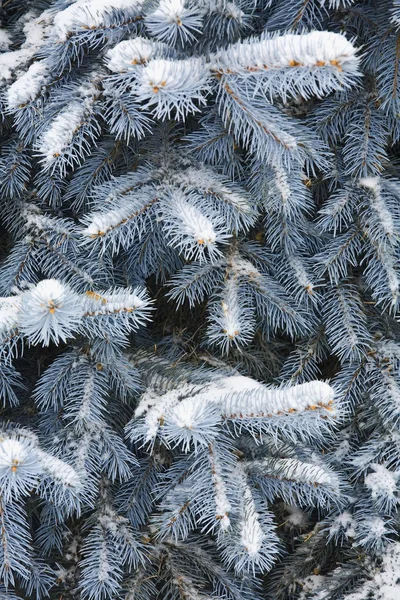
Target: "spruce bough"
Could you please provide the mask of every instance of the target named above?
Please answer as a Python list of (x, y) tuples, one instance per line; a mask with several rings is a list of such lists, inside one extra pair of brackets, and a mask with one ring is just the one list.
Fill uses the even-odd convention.
[(400, 467), (400, 353), (398, 316), (400, 292), (399, 50), (400, 4), (397, 0), (234, 0), (32, 0), (9, 0), (0, 9), (0, 599), (169, 600), (391, 600), (400, 594), (398, 519)]

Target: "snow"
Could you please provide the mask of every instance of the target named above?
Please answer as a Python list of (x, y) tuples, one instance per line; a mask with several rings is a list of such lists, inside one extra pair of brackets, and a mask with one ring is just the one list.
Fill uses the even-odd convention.
[(51, 340), (57, 343), (60, 339), (65, 340), (73, 334), (80, 322), (82, 311), (80, 297), (67, 286), (54, 279), (43, 280), (22, 295), (21, 321), (20, 326), (22, 332), (27, 335), (33, 344), (42, 343), (47, 346)]
[(382, 563), (378, 569), (374, 569), (371, 573), (372, 579), (366, 582), (356, 591), (345, 596), (343, 600), (364, 600), (368, 598), (375, 600), (399, 600), (400, 596), (400, 580), (399, 576), (400, 554), (400, 543), (394, 543), (389, 545), (382, 555)]
[(18, 322), (19, 314), (21, 306), (21, 296), (14, 296), (12, 297), (8, 297), (0, 298), (0, 335), (7, 335), (17, 326)]
[(222, 181), (218, 180), (215, 174), (203, 166), (196, 168), (189, 168), (172, 174), (173, 178), (173, 182), (178, 184), (184, 190), (191, 187), (204, 193), (213, 196), (218, 196), (230, 206), (233, 206), (243, 212), (249, 213), (252, 211), (249, 200), (244, 191), (240, 193), (227, 185)]
[(360, 185), (369, 190), (370, 194), (369, 195), (371, 208), (375, 212), (381, 226), (385, 234), (390, 237), (395, 235), (396, 231), (392, 216), (390, 211), (386, 205), (382, 193), (382, 189), (380, 179), (379, 177), (368, 177), (360, 180)]
[(60, 41), (66, 41), (68, 33), (77, 29), (85, 27), (86, 28), (101, 27), (104, 23), (104, 16), (115, 10), (128, 10), (134, 7), (139, 7), (143, 4), (143, 0), (77, 0), (64, 10), (58, 12), (54, 19), (54, 24), (56, 28)]
[(43, 470), (56, 482), (71, 488), (80, 488), (80, 480), (76, 471), (71, 466), (59, 459), (41, 451), (37, 451), (38, 457)]
[(263, 542), (265, 536), (260, 523), (260, 518), (255, 505), (251, 490), (247, 484), (245, 485), (244, 500), (244, 519), (241, 525), (241, 543), (244, 548), (250, 557), (256, 557), (262, 548)]
[(281, 200), (285, 205), (290, 198), (292, 194), (288, 180), (287, 171), (283, 168), (278, 165), (274, 165), (273, 169), (275, 176), (274, 182), (277, 189), (281, 196)]
[(79, 87), (77, 94), (79, 99), (71, 101), (54, 119), (41, 137), (37, 146), (38, 150), (43, 156), (44, 162), (50, 163), (62, 153), (71, 143), (75, 135), (93, 109), (93, 104), (100, 93), (95, 84), (97, 73), (92, 73), (89, 81)]
[(88, 377), (83, 388), (81, 404), (77, 415), (75, 420), (79, 422), (85, 422), (90, 420), (91, 414), (91, 405), (93, 397), (94, 389), (94, 371), (90, 369)]
[(28, 456), (29, 448), (27, 445), (15, 439), (6, 439), (0, 442), (0, 474), (5, 469), (10, 469), (13, 473), (17, 473), (19, 467), (24, 463)]
[(202, 10), (204, 14), (208, 14), (214, 12), (221, 13), (225, 18), (230, 19), (234, 19), (241, 23), (245, 13), (233, 2), (228, 2), (225, 0), (197, 0), (196, 5)]
[(370, 542), (374, 543), (378, 540), (383, 539), (387, 536), (388, 530), (387, 532), (386, 524), (384, 520), (377, 516), (372, 518), (368, 518), (365, 529), (365, 535), (359, 539), (359, 543), (366, 546)]
[[(145, 418), (145, 426), (147, 433), (146, 442), (153, 440), (156, 436), (163, 422), (166, 411), (178, 403), (183, 394), (190, 392), (192, 386), (185, 386), (177, 390), (173, 390), (157, 398), (157, 403), (154, 403), (148, 411)], [(142, 398), (135, 412), (135, 417), (143, 413), (145, 409)], [(149, 401), (149, 396), (145, 394), (144, 397), (144, 401), (147, 405)]]
[(210, 445), (208, 454), (215, 493), (215, 508), (216, 512), (215, 516), (218, 521), (221, 528), (224, 531), (229, 528), (230, 524), (229, 514), (232, 508), (227, 495), (224, 479), (222, 475), (220, 462), (213, 449), (212, 445)]
[(186, 11), (185, 4), (185, 0), (160, 0), (159, 4), (156, 10), (150, 14), (153, 21), (160, 23), (166, 22), (169, 23), (175, 23), (180, 25), (183, 17)]
[(329, 529), (330, 536), (334, 537), (335, 536), (342, 533), (349, 538), (355, 537), (356, 532), (355, 527), (356, 525), (350, 512), (346, 511), (337, 516), (334, 520), (332, 524)]
[(223, 378), (220, 380), (222, 385), (221, 386), (222, 391), (232, 391), (240, 393), (241, 392), (246, 392), (254, 390), (260, 390), (265, 389), (263, 385), (259, 382), (249, 377), (237, 374), (232, 376)]
[(156, 59), (152, 60), (139, 71), (137, 77), (137, 84), (132, 91), (140, 101), (145, 101), (148, 108), (153, 107), (153, 114), (159, 118), (169, 117), (173, 111), (177, 119), (182, 119), (189, 113), (199, 112), (199, 105), (206, 105), (204, 94), (209, 90), (208, 80), (210, 76), (209, 68), (203, 57), (177, 60)]
[(227, 2), (225, 3), (224, 4), (224, 17), (228, 19), (233, 19), (237, 21), (238, 23), (242, 23), (243, 19), (245, 16), (245, 14), (235, 3), (231, 2)]
[(144, 187), (139, 191), (138, 189), (132, 198), (133, 194), (128, 198), (128, 193), (132, 190), (119, 190), (109, 193), (105, 199), (103, 205), (115, 205), (111, 209), (93, 212), (83, 221), (87, 225), (82, 231), (82, 235), (87, 238), (94, 238), (103, 237), (116, 228), (127, 224), (136, 228), (137, 235), (140, 236), (143, 228), (145, 227), (146, 220), (137, 219), (138, 215), (145, 214), (147, 210), (158, 200), (155, 196), (154, 189), (149, 187)]
[(25, 36), (25, 40), (22, 46), (24, 48), (30, 48), (37, 50), (45, 43), (50, 32), (53, 20), (51, 13), (48, 11), (43, 11), (40, 15), (35, 17), (33, 12), (28, 12), (24, 17), (24, 21), (26, 21), (23, 27), (23, 32)]
[(316, 410), (322, 408), (334, 413), (333, 401), (334, 391), (326, 382), (317, 381), (304, 383), (290, 388), (269, 389), (263, 386), (257, 390), (252, 395), (248, 395), (244, 392), (238, 392), (235, 388), (234, 382), (228, 383), (227, 390), (227, 395), (219, 400), (222, 412), (229, 418), (236, 418), (240, 415), (244, 418), (262, 416), (271, 416), (285, 413), (300, 412), (310, 410)]
[(228, 338), (232, 340), (241, 334), (242, 324), (240, 319), (241, 311), (238, 296), (237, 284), (233, 279), (229, 279), (226, 283), (225, 288), (224, 299), (221, 303), (222, 307), (222, 320), (221, 324), (223, 333), (225, 333)]
[(0, 72), (2, 80), (6, 81), (12, 79), (14, 71), (16, 71), (18, 67), (27, 63), (32, 56), (33, 52), (26, 49), (21, 49), (11, 52), (7, 52), (0, 54)]
[(255, 473), (268, 474), (297, 482), (308, 483), (315, 485), (326, 485), (333, 484), (337, 485), (337, 480), (336, 476), (325, 469), (315, 464), (303, 462), (294, 458), (283, 458), (279, 459), (271, 458), (266, 458), (248, 462), (248, 469)]
[(37, 96), (40, 92), (42, 87), (48, 82), (49, 76), (49, 71), (47, 62), (44, 60), (33, 63), (29, 68), (28, 71), (19, 77), (10, 87), (7, 92), (8, 107), (12, 110), (17, 108), (22, 105), (26, 104)]
[(310, 523), (309, 517), (308, 517), (307, 513), (300, 508), (294, 505), (289, 505), (285, 504), (285, 509), (288, 513), (288, 517), (286, 519), (286, 523), (292, 527), (301, 528), (308, 527)]
[(243, 258), (238, 255), (234, 255), (232, 259), (229, 264), (229, 265), (237, 276), (244, 276), (250, 278), (258, 278), (262, 277), (261, 273), (258, 270), (251, 262)]
[(333, 457), (334, 457), (336, 461), (341, 461), (346, 457), (348, 456), (351, 451), (351, 447), (349, 441), (345, 439), (337, 445), (335, 450), (333, 453)]
[(82, 309), (84, 314), (94, 316), (108, 315), (114, 313), (125, 312), (132, 313), (136, 310), (149, 306), (143, 291), (136, 288), (133, 291), (128, 288), (112, 292), (102, 292), (98, 293), (92, 292), (87, 292)]
[(302, 35), (289, 34), (253, 42), (245, 42), (234, 45), (227, 51), (221, 51), (215, 57), (215, 69), (221, 69), (240, 70), (257, 69), (261, 70), (300, 67), (327, 67), (340, 71), (355, 71), (358, 64), (355, 48), (343, 35), (331, 32), (321, 31), (315, 31)]
[[(298, 600), (305, 600), (311, 597), (308, 595), (313, 592), (317, 589), (323, 586), (324, 582), (326, 578), (321, 575), (310, 575), (301, 580), (302, 590)], [(321, 598), (314, 596), (315, 600), (322, 600), (322, 596)]]
[(306, 290), (310, 294), (312, 294), (314, 287), (305, 270), (301, 260), (296, 256), (288, 253), (288, 262), (293, 270), (297, 280), (300, 286)]
[(152, 41), (140, 37), (138, 37), (133, 39), (122, 41), (111, 49), (106, 53), (107, 68), (116, 73), (121, 73), (136, 69), (138, 65), (144, 64), (151, 60), (156, 49), (156, 45)]
[(0, 51), (4, 51), (8, 50), (10, 43), (11, 45), (12, 40), (10, 34), (4, 29), (0, 29)]
[(34, 448), (27, 440), (21, 439), (21, 440), (10, 437), (5, 439), (0, 437), (0, 488), (3, 496), (6, 502), (10, 501), (12, 497), (16, 497), (29, 494), (32, 489), (38, 484), (38, 477), (42, 471)]
[(395, 499), (395, 493), (397, 490), (397, 483), (399, 479), (400, 473), (391, 471), (383, 465), (377, 464), (371, 464), (370, 467), (374, 472), (365, 477), (365, 485), (371, 492), (371, 497), (374, 499), (378, 499), (383, 497)]
[[(25, 36), (25, 40), (19, 49), (11, 52), (5, 52), (0, 54), (0, 80), (8, 81), (16, 77), (23, 75), (23, 69), (42, 45), (46, 42), (46, 38), (51, 26), (52, 18), (46, 10), (38, 16), (34, 11), (28, 11), (17, 23), (22, 27), (22, 31)], [(6, 35), (0, 29), (0, 35)]]
[(41, 139), (38, 148), (39, 151), (47, 162), (51, 162), (65, 150), (71, 142), (75, 133), (82, 124), (86, 110), (84, 104), (80, 102), (74, 101), (69, 104), (67, 108), (62, 112), (53, 120), (49, 129), (44, 134)]
[(222, 226), (221, 218), (211, 214), (206, 216), (202, 210), (189, 200), (185, 194), (175, 189), (170, 195), (167, 201), (163, 202), (162, 208), (164, 219), (163, 227), (169, 239), (168, 244), (182, 251), (186, 259), (195, 259), (200, 261), (204, 260), (206, 255), (205, 250), (207, 250), (210, 257), (215, 258), (222, 254), (217, 245), (219, 243), (225, 243), (230, 236), (226, 228)]
[[(141, 91), (147, 95), (153, 96), (161, 93), (179, 91), (188, 85), (193, 77), (201, 73), (203, 65), (203, 61), (199, 59), (189, 59), (177, 61), (172, 61), (164, 59), (157, 59), (150, 62), (143, 70), (141, 74)], [(197, 81), (193, 80), (193, 87), (197, 86)], [(206, 78), (204, 76), (199, 79)]]
[[(185, 428), (196, 425), (195, 421), (199, 419), (207, 406), (222, 418), (239, 419), (269, 417), (286, 413), (323, 408), (329, 411), (333, 411), (333, 390), (328, 384), (319, 381), (306, 383), (287, 389), (270, 389), (253, 379), (240, 375), (235, 375), (230, 377), (223, 377), (208, 384), (196, 385), (185, 384), (178, 389), (171, 390), (162, 395), (157, 395), (151, 388), (142, 396), (135, 413), (135, 418), (145, 417), (143, 426), (146, 433), (146, 442), (151, 441), (156, 437), (165, 421), (176, 424), (183, 423)], [(321, 483), (326, 482), (329, 475), (321, 469), (316, 468), (314, 475), (321, 478)], [(287, 468), (295, 468), (288, 458)], [(193, 410), (197, 406), (200, 410)]]

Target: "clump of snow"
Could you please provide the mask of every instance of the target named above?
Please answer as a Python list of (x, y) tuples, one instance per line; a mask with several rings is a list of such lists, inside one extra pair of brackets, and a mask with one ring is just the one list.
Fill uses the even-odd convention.
[(386, 522), (378, 516), (370, 518), (363, 524), (359, 525), (359, 531), (362, 532), (359, 538), (359, 542), (364, 545), (371, 544), (375, 544), (386, 538), (388, 534), (388, 530)]
[(322, 485), (338, 485), (338, 481), (336, 475), (324, 468), (312, 463), (306, 463), (294, 458), (283, 458), (279, 459), (273, 458), (264, 458), (264, 459), (248, 461), (248, 468), (255, 473), (265, 474), (266, 473), (275, 477), (292, 480), (296, 482), (311, 483), (315, 486)]
[(86, 315), (96, 316), (107, 315), (120, 312), (124, 312), (133, 313), (135, 310), (142, 309), (148, 306), (148, 301), (144, 292), (142, 289), (136, 288), (133, 290), (127, 288), (120, 290), (116, 290), (112, 292), (99, 293), (87, 292), (83, 304), (83, 313)]
[(291, 255), (288, 255), (288, 262), (294, 272), (296, 278), (300, 286), (310, 294), (314, 293), (313, 292), (314, 286), (307, 273), (300, 258), (292, 253)]
[(8, 297), (0, 298), (0, 335), (6, 335), (10, 333), (16, 326), (17, 328), (19, 314), (21, 306), (21, 296), (14, 296)]
[(43, 134), (38, 144), (38, 150), (43, 157), (45, 162), (50, 163), (61, 154), (71, 143), (75, 134), (83, 124), (90, 113), (93, 109), (93, 104), (99, 95), (99, 91), (94, 82), (96, 77), (92, 77), (92, 81), (89, 81), (81, 86), (78, 91), (78, 99), (72, 101), (60, 112), (50, 124), (50, 126)]
[(27, 72), (20, 76), (9, 88), (7, 94), (8, 106), (11, 110), (27, 103), (35, 98), (39, 94), (41, 89), (49, 81), (49, 71), (47, 63), (44, 59), (43, 61), (37, 61), (30, 66)]
[(69, 465), (63, 461), (44, 452), (38, 450), (38, 456), (42, 469), (56, 482), (70, 488), (79, 488), (80, 484), (80, 480), (76, 471)]
[(221, 323), (220, 323), (222, 332), (232, 341), (242, 333), (242, 329), (246, 329), (249, 324), (246, 320), (243, 324), (242, 315), (242, 308), (239, 299), (237, 285), (235, 281), (231, 278), (226, 283), (224, 292), (224, 297), (221, 303)]
[(110, 70), (116, 73), (126, 72), (136, 68), (139, 65), (145, 64), (153, 58), (154, 53), (156, 50), (156, 45), (151, 41), (144, 38), (138, 37), (133, 39), (122, 41), (107, 52), (106, 56), (107, 66)]
[(51, 341), (58, 343), (60, 339), (64, 341), (75, 332), (80, 322), (82, 314), (81, 298), (67, 286), (54, 279), (42, 281), (23, 294), (20, 318), (20, 329), (30, 340), (33, 344), (42, 343), (47, 346)]
[(258, 555), (262, 548), (263, 542), (265, 536), (260, 523), (260, 517), (257, 511), (251, 490), (248, 485), (245, 485), (244, 498), (244, 518), (240, 526), (241, 528), (241, 544), (251, 558)]
[(303, 529), (309, 526), (310, 522), (309, 516), (305, 511), (298, 507), (294, 505), (289, 505), (285, 504), (285, 509), (288, 513), (288, 517), (286, 519), (286, 524), (290, 527)]
[(274, 164), (273, 166), (274, 176), (275, 174), (274, 182), (277, 189), (281, 196), (280, 201), (285, 205), (291, 197), (292, 193), (289, 183), (287, 170), (282, 167), (278, 165)]
[(37, 50), (46, 43), (48, 37), (51, 30), (53, 19), (51, 13), (48, 11), (44, 11), (38, 16), (34, 16), (34, 12), (29, 12), (23, 16), (24, 21), (23, 32), (25, 36), (25, 40), (22, 46), (24, 48), (30, 48)]
[(156, 10), (150, 14), (152, 18), (153, 17), (155, 21), (166, 21), (169, 23), (179, 23), (184, 15), (186, 10), (185, 5), (185, 0), (160, 0), (159, 4)]
[(83, 103), (75, 101), (68, 104), (67, 108), (63, 111), (53, 120), (49, 129), (42, 136), (38, 150), (47, 162), (52, 162), (57, 157), (68, 147), (72, 140), (75, 133), (82, 124), (85, 113), (85, 107)]
[(80, 28), (92, 28), (103, 26), (105, 16), (115, 10), (131, 10), (135, 7), (139, 8), (143, 4), (143, 0), (76, 0), (75, 2), (62, 11), (58, 12), (54, 19), (54, 24), (56, 28), (60, 41), (65, 41), (69, 33)]
[(360, 179), (360, 186), (366, 188), (369, 192), (370, 205), (378, 220), (380, 225), (387, 236), (391, 237), (391, 236), (395, 235), (396, 231), (392, 215), (385, 201), (382, 188), (380, 177), (369, 177), (367, 178)]
[(371, 496), (374, 500), (383, 496), (387, 498), (395, 498), (395, 493), (397, 490), (400, 473), (391, 471), (381, 464), (371, 464), (370, 466), (374, 472), (365, 477), (365, 485), (371, 492)]
[(146, 26), (152, 36), (156, 37), (160, 40), (174, 44), (179, 35), (184, 40), (191, 40), (195, 39), (194, 33), (201, 33), (202, 23), (201, 11), (194, 3), (190, 7), (185, 0), (160, 0), (156, 10), (148, 15), (145, 20)]
[(357, 70), (359, 60), (356, 55), (356, 49), (343, 35), (331, 32), (321, 31), (313, 31), (304, 35), (288, 34), (273, 38), (250, 42), (241, 42), (232, 46), (228, 51), (220, 51), (216, 56), (216, 68), (235, 70), (240, 70), (256, 69), (263, 70), (299, 67), (326, 67), (340, 71), (348, 71), (353, 72)]
[(215, 508), (216, 512), (215, 517), (217, 519), (222, 530), (227, 530), (230, 525), (230, 521), (229, 514), (232, 508), (227, 495), (226, 486), (222, 473), (221, 465), (219, 459), (213, 449), (212, 445), (210, 445), (208, 454), (215, 492)]
[(248, 197), (244, 190), (239, 191), (231, 187), (225, 182), (217, 178), (215, 174), (203, 165), (196, 168), (190, 167), (184, 170), (172, 173), (172, 181), (177, 184), (184, 190), (186, 190), (191, 187), (204, 193), (209, 194), (214, 197), (219, 197), (226, 202), (227, 205), (232, 206), (243, 212), (249, 213), (253, 212)]
[(341, 534), (345, 535), (347, 538), (351, 538), (355, 537), (356, 533), (355, 528), (355, 523), (352, 516), (350, 512), (346, 511), (337, 516), (334, 520), (332, 524), (329, 529), (330, 536), (334, 537)]
[[(219, 421), (226, 418), (233, 419), (254, 419), (265, 418), (299, 411), (323, 409), (333, 410), (333, 390), (328, 384), (318, 381), (299, 385), (291, 388), (281, 389), (270, 389), (251, 378), (239, 375), (228, 377), (223, 377), (208, 384), (200, 385), (186, 385), (158, 396), (151, 388), (143, 396), (135, 412), (135, 418), (145, 415), (144, 429), (146, 442), (153, 440), (166, 420), (176, 424), (186, 422), (182, 414), (183, 408), (188, 411), (187, 417), (189, 421), (198, 412), (193, 412), (190, 407), (198, 405), (207, 406), (214, 412), (219, 414)], [(317, 478), (318, 482), (325, 483), (331, 475), (316, 466), (312, 476)], [(298, 465), (290, 459), (285, 459), (287, 468), (296, 470)], [(183, 407), (179, 409), (179, 403), (183, 403)]]
[(8, 50), (9, 47), (12, 42), (12, 40), (10, 34), (4, 29), (0, 29), (0, 51), (4, 51)]
[(178, 404), (181, 397), (186, 393), (191, 393), (191, 386), (185, 386), (179, 389), (173, 390), (161, 396), (154, 395), (149, 392), (144, 394), (135, 411), (135, 417), (139, 417), (145, 412), (147, 413), (145, 418), (146, 438), (146, 443), (156, 437), (163, 422), (167, 410)]
[(0, 81), (8, 81), (23, 74), (27, 64), (31, 60), (35, 54), (46, 42), (52, 23), (52, 18), (48, 11), (45, 11), (39, 15), (33, 11), (28, 11), (17, 23), (25, 36), (25, 40), (18, 50), (7, 52), (0, 54)]
[(334, 413), (335, 409), (333, 403), (334, 391), (326, 382), (317, 381), (304, 383), (293, 387), (287, 388), (270, 389), (263, 386), (257, 390), (250, 396), (236, 390), (234, 380), (227, 390), (226, 398), (220, 399), (221, 407), (225, 415), (235, 418), (240, 414), (244, 417), (257, 416), (271, 416), (286, 413), (300, 412), (310, 410), (324, 409)]
[[(305, 600), (309, 598), (311, 593), (323, 586), (325, 580), (325, 576), (312, 574), (299, 581), (302, 587), (302, 591), (299, 597), (299, 600)], [(322, 597), (318, 600), (323, 600)]]
[(230, 234), (224, 225), (220, 216), (209, 213), (208, 214), (193, 202), (183, 192), (173, 191), (162, 205), (164, 221), (163, 227), (166, 233), (169, 244), (182, 252), (186, 259), (205, 260), (208, 254), (212, 259), (222, 255), (218, 247), (218, 243), (225, 243), (230, 238)]
[(27, 440), (10, 438), (0, 438), (0, 488), (6, 501), (9, 501), (13, 496), (16, 497), (26, 494), (33, 488), (35, 488), (38, 482), (38, 476), (41, 474), (42, 470), (33, 447)]
[(199, 112), (199, 105), (206, 105), (205, 94), (210, 90), (208, 82), (210, 76), (209, 67), (202, 58), (189, 58), (180, 60), (155, 59), (146, 64), (138, 74), (137, 80), (139, 84), (132, 90), (139, 100), (146, 102), (146, 107), (153, 109), (153, 114), (159, 118), (169, 117), (174, 110), (177, 119), (183, 119), (187, 114)]
[(346, 439), (345, 439), (337, 445), (335, 450), (332, 455), (337, 461), (340, 461), (347, 457), (351, 450), (350, 442)]
[(400, 596), (400, 580), (399, 576), (400, 554), (400, 543), (389, 544), (382, 556), (382, 562), (379, 567), (371, 572), (371, 580), (366, 582), (356, 591), (345, 596), (345, 600), (366, 600), (366, 598), (370, 598), (374, 600), (399, 600)]

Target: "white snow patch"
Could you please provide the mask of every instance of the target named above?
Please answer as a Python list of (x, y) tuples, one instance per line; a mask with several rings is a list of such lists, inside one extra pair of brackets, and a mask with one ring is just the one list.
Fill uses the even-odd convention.
[(4, 51), (8, 50), (9, 46), (12, 42), (12, 40), (10, 34), (4, 29), (0, 29), (0, 51)]
[(251, 490), (247, 484), (245, 485), (244, 500), (244, 518), (241, 524), (241, 543), (244, 548), (251, 558), (258, 555), (262, 548), (263, 542), (265, 536), (260, 523), (260, 517), (257, 511)]
[(47, 162), (51, 162), (65, 150), (71, 142), (75, 133), (81, 125), (85, 114), (85, 105), (76, 101), (70, 103), (65, 111), (61, 112), (52, 122), (50, 128), (46, 131), (42, 137), (38, 148), (40, 152), (44, 157)]
[(306, 512), (300, 508), (294, 505), (289, 505), (285, 504), (285, 509), (289, 515), (286, 520), (287, 524), (293, 527), (299, 528), (303, 528), (309, 526), (310, 522), (309, 518)]
[(303, 35), (288, 34), (273, 38), (250, 42), (241, 42), (232, 46), (226, 51), (221, 51), (215, 55), (216, 63), (216, 68), (235, 70), (245, 70), (257, 68), (262, 69), (277, 69), (299, 67), (326, 67), (340, 71), (356, 71), (358, 60), (354, 46), (343, 35), (331, 32), (321, 31), (314, 31)]
[(342, 533), (347, 537), (350, 538), (354, 537), (356, 533), (355, 530), (355, 523), (352, 516), (350, 512), (346, 511), (337, 516), (333, 522), (329, 529), (330, 534), (332, 537)]
[(114, 10), (128, 10), (134, 7), (139, 7), (143, 4), (143, 0), (77, 0), (64, 10), (57, 13), (54, 19), (54, 24), (57, 30), (60, 41), (66, 41), (68, 33), (83, 27), (99, 27), (104, 24), (104, 18), (107, 13), (111, 13)]
[(222, 530), (226, 530), (229, 528), (230, 524), (229, 514), (232, 508), (227, 495), (226, 486), (221, 471), (220, 461), (211, 447), (211, 449), (208, 455), (210, 464), (211, 470), (215, 491), (215, 503), (216, 517)]
[(21, 296), (13, 296), (9, 297), (0, 298), (0, 335), (8, 334), (17, 326), (18, 322), (19, 315), (21, 307)]
[(39, 94), (41, 89), (48, 82), (49, 71), (47, 63), (44, 59), (43, 61), (37, 61), (30, 66), (27, 72), (20, 76), (10, 87), (7, 93), (8, 107), (11, 109), (15, 109), (22, 105), (26, 104), (33, 99)]
[[(46, 41), (47, 36), (51, 27), (52, 18), (46, 10), (38, 16), (34, 11), (28, 11), (18, 22), (25, 36), (25, 40), (19, 49), (17, 50), (0, 54), (0, 80), (9, 81), (14, 77), (22, 75), (27, 64), (32, 58), (37, 51)], [(0, 35), (4, 31), (0, 29)]]
[(395, 493), (397, 489), (397, 484), (400, 474), (400, 473), (391, 471), (383, 465), (377, 464), (371, 464), (370, 467), (375, 471), (365, 477), (365, 486), (371, 491), (371, 495), (373, 499), (381, 498), (382, 496), (386, 497), (395, 498)]
[(345, 600), (363, 600), (370, 598), (376, 600), (399, 600), (400, 596), (400, 573), (399, 569), (400, 561), (400, 543), (389, 544), (382, 556), (382, 563), (378, 569), (374, 569), (371, 573), (373, 579), (366, 582), (356, 591), (345, 596)]
[(155, 44), (144, 38), (138, 37), (133, 39), (122, 41), (111, 49), (106, 53), (107, 67), (112, 71), (116, 73), (126, 72), (136, 68), (140, 65), (147, 63), (153, 56), (156, 48)]

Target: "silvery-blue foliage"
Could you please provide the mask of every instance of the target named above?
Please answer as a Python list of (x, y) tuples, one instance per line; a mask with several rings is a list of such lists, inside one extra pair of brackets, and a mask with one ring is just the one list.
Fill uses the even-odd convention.
[(400, 593), (396, 577), (400, 467), (400, 355), (398, 317), (400, 301), (400, 174), (398, 161), (400, 89), (400, 2), (396, 0), (51, 0), (7, 0), (0, 7), (0, 599), (179, 600), (363, 600), (368, 597), (385, 600), (385, 586)]

